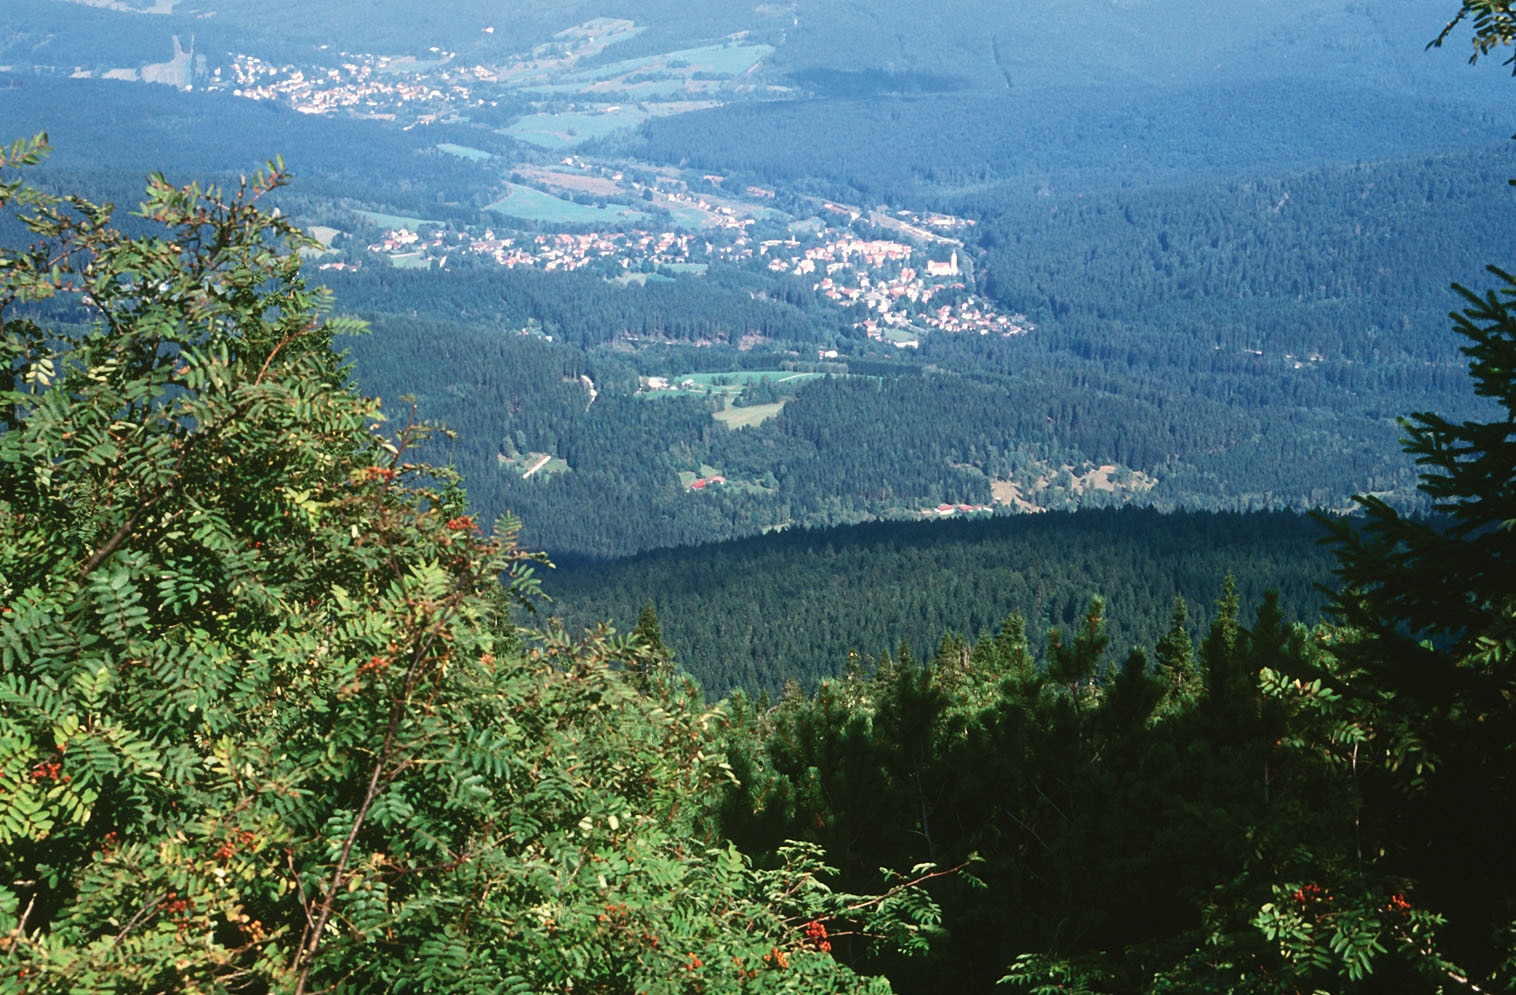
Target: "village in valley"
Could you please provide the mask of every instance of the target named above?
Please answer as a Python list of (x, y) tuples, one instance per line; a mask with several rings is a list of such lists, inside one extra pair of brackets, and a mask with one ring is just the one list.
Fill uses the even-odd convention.
[[(508, 131), (531, 143), (562, 148), (575, 144), (574, 135), (557, 134), (551, 119), (603, 118), (610, 128), (633, 127), (648, 116), (692, 110), (761, 89), (748, 73), (774, 50), (772, 46), (751, 42), (744, 31), (705, 46), (610, 62), (600, 58), (608, 47), (638, 36), (644, 28), (627, 19), (601, 17), (561, 30), (550, 40), (526, 50), (476, 61), (434, 45), (422, 54), (395, 55), (331, 50), (321, 44), (301, 63), (280, 62), (249, 53), (230, 53), (228, 63), (214, 66), (202, 57), (192, 70), (170, 80), (177, 85), (230, 92), (242, 98), (280, 102), (305, 114), (343, 114), (394, 121), (404, 126), (467, 122), (481, 111), (526, 101), (538, 109)], [(495, 35), (494, 26), (480, 25), (480, 36)]]
[(828, 201), (801, 202), (813, 215), (775, 209), (777, 191), (709, 175), (645, 170), (639, 164), (580, 155), (577, 145), (637, 126), (646, 119), (765, 95), (754, 71), (773, 50), (739, 33), (714, 44), (633, 59), (606, 62), (601, 53), (643, 30), (628, 19), (595, 18), (558, 33), (551, 42), (484, 64), (437, 47), (419, 55), (394, 56), (317, 48), (306, 64), (285, 64), (247, 53), (232, 53), (219, 65), (174, 43), (180, 72), (164, 82), (285, 105), (301, 113), (382, 119), (409, 128), (481, 122), (472, 119), (508, 102), (534, 110), (499, 132), (547, 155), (540, 161), (508, 162), (483, 149), (439, 141), (433, 151), (499, 168), (502, 195), (485, 209), (501, 223), (478, 228), (373, 214), (358, 228), (380, 227), (361, 249), (323, 258), (322, 268), (353, 269), (379, 257), (396, 266), (447, 268), (465, 257), (498, 265), (565, 272), (588, 269), (623, 283), (699, 274), (712, 264), (744, 266), (799, 280), (825, 300), (858, 313), (853, 324), (871, 339), (910, 349), (932, 332), (1014, 335), (1032, 330), (1024, 315), (1000, 313), (974, 292), (973, 274), (960, 238), (975, 222), (947, 215), (880, 207), (868, 210)]
[[(505, 224), (480, 230), (433, 225), (389, 227), (365, 251), (397, 266), (446, 268), (465, 256), (507, 267), (534, 267), (546, 271), (592, 271), (625, 283), (702, 273), (712, 264), (740, 265), (795, 278), (838, 307), (857, 309), (855, 325), (871, 338), (902, 348), (918, 347), (922, 335), (935, 332), (1011, 336), (1034, 330), (1024, 315), (1002, 313), (973, 291), (971, 270), (961, 251), (962, 243), (938, 232), (971, 226), (973, 222), (937, 213), (921, 216), (909, 211), (880, 209), (867, 213), (825, 201), (816, 217), (783, 225), (778, 237), (756, 238), (754, 228), (775, 229), (772, 213), (762, 202), (693, 194), (676, 181), (649, 185), (624, 180), (623, 174), (603, 167), (618, 193), (627, 192), (653, 205), (680, 208), (705, 222), (700, 230), (656, 230), (639, 227), (552, 233), (507, 228)], [(595, 169), (578, 156), (563, 160), (564, 169)], [(362, 262), (360, 258), (322, 265), (345, 268)]]

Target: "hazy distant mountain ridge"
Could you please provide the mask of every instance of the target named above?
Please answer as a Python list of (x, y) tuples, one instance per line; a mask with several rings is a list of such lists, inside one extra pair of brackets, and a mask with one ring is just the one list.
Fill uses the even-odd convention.
[[(50, 46), (75, 58), (87, 50), (99, 57), (153, 58), (140, 50), (140, 38), (155, 35), (166, 48), (172, 33), (228, 38), (294, 51), (336, 50), (422, 57), (435, 47), (472, 61), (499, 59), (546, 42), (573, 26), (601, 17), (632, 20), (641, 32), (613, 57), (676, 49), (744, 34), (777, 50), (767, 69), (772, 76), (802, 75), (809, 70), (888, 74), (963, 90), (998, 91), (1078, 84), (1157, 85), (1295, 77), (1351, 79), (1392, 90), (1446, 93), (1462, 89), (1494, 100), (1494, 86), (1448, 69), (1457, 52), (1427, 58), (1408, 38), (1429, 42), (1442, 27), (1448, 12), (1434, 0), (1393, 0), (1373, 5), (1302, 0), (1249, 4), (1246, 10), (1194, 0), (983, 3), (951, 0), (926, 6), (893, 0), (867, 4), (809, 0), (769, 4), (629, 0), (613, 5), (590, 0), (531, 0), (505, 5), (477, 0), (453, 0), (443, 7), (402, 0), (309, 4), (296, 0), (140, 0), (107, 6), (87, 0), (10, 0), (0, 25), (43, 27), (0, 47), (7, 62), (23, 64), (47, 58)], [(71, 39), (89, 39), (73, 50)]]

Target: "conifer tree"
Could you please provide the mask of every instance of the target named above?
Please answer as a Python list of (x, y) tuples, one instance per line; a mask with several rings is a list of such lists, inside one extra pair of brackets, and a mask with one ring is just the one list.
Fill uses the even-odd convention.
[[(1352, 785), (1355, 850), (1374, 855), (1359, 859), (1360, 899), (1388, 909), (1372, 947), (1346, 963), (1352, 974), (1398, 969), (1422, 973), (1431, 985), (1454, 979), (1505, 988), (1516, 982), (1516, 862), (1501, 830), (1516, 818), (1516, 754), (1516, 551), (1516, 281), (1505, 270), (1490, 269), (1502, 285), (1482, 294), (1457, 287), (1466, 304), (1453, 320), (1463, 337), (1476, 392), (1496, 402), (1494, 418), (1455, 424), (1425, 411), (1403, 420), (1405, 447), (1422, 468), (1421, 488), (1432, 501), (1437, 518), (1411, 519), (1374, 497), (1363, 497), (1364, 522), (1333, 522), (1341, 586), (1332, 607), (1343, 624), (1331, 653), (1285, 698), (1315, 734), (1352, 747), (1345, 775)], [(1445, 925), (1432, 938), (1433, 919)]]
[(1194, 701), (1200, 689), (1195, 666), (1193, 643), (1188, 631), (1188, 606), (1182, 597), (1176, 597), (1172, 608), (1170, 628), (1155, 646), (1157, 672), (1164, 686), (1165, 703), (1172, 710), (1183, 710)]
[(664, 642), (655, 606), (649, 601), (640, 611), (632, 632), (632, 641), (638, 652), (627, 660), (624, 665), (634, 687), (646, 694), (664, 688), (673, 676), (674, 668), (673, 654)]

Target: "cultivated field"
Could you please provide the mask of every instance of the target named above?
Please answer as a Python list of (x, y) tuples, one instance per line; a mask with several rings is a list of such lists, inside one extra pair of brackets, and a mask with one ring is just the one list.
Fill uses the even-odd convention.
[(523, 165), (517, 170), (521, 175), (534, 182), (563, 189), (599, 196), (612, 196), (624, 192), (624, 187), (612, 180), (604, 177), (563, 170)]

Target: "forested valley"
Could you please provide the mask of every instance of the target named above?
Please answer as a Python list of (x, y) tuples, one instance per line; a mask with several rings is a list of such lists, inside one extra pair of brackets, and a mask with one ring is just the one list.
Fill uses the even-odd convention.
[[(1332, 551), (1331, 622), (1309, 628), (1272, 589), (1247, 605), (1232, 574), (1202, 611), (1150, 579), (1159, 572), (1183, 590), (1232, 559), (1251, 588), (1272, 572), (1301, 598), (1309, 523), (1287, 517), (1089, 511), (1085, 531), (1056, 516), (919, 526), (881, 524), (723, 551), (713, 565), (762, 583), (759, 558), (779, 554), (796, 577), (829, 559), (890, 601), (913, 604), (879, 569), (894, 559), (923, 588), (946, 574), (1015, 594), (987, 565), (1010, 545), (1078, 582), (1161, 588), (1109, 607), (1160, 621), (1114, 640), (1108, 601), (1049, 586), (1040, 607), (1011, 606), (996, 627), (943, 632), (928, 658), (903, 639), (894, 650), (850, 658), (839, 676), (711, 701), (679, 671), (655, 607), (646, 604), (625, 638), (602, 628), (572, 636), (543, 614), (538, 555), (519, 548), (511, 519), (485, 537), (452, 473), (417, 462), (426, 431), (379, 421), (380, 407), (351, 390), (333, 342), (351, 328), (301, 276), (299, 231), (254, 201), (284, 180), (275, 170), (224, 202), (154, 179), (144, 213), (167, 237), (122, 235), (104, 207), (21, 198), (29, 229), (60, 252), (8, 254), (0, 580), (0, 775), (0, 983), (6, 991), (432, 989), (856, 992), (1076, 988), (1099, 991), (1446, 990), (1449, 981), (1505, 984), (1516, 867), (1501, 844), (1511, 810), (1510, 454), (1516, 286), (1468, 296), (1459, 320), (1476, 389), (1502, 406), (1496, 421), (1454, 423), (1426, 413), (1404, 423), (1438, 521), (1409, 517), (1370, 497), (1362, 521), (1320, 518)], [(101, 319), (86, 329), (41, 324), (80, 279)], [(8, 149), (5, 176), (41, 156), (39, 142)]]
[[(651, 119), (571, 147), (602, 173), (632, 177), (645, 195), (573, 193), (588, 205), (654, 208), (648, 224), (683, 225), (669, 197), (765, 189), (744, 236), (756, 244), (816, 230), (837, 216), (826, 204), (857, 204), (851, 237), (898, 238), (872, 221), (878, 206), (959, 217), (963, 277), (937, 298), (1024, 317), (1025, 335), (926, 334), (904, 349), (865, 334), (858, 311), (825, 300), (816, 279), (725, 256), (723, 238), (707, 230), (683, 267), (508, 268), (466, 252), (440, 250), (416, 269), (392, 268), (365, 248), (401, 220), (450, 245), (488, 230), (518, 239), (597, 230), (590, 222), (507, 219), (492, 208), (502, 191), (561, 163), (496, 122), (527, 112), (543, 94), (509, 89), (491, 106), (405, 130), (212, 92), (190, 93), (17, 71), (7, 76), (19, 130), (52, 130), (56, 154), (37, 171), (43, 186), (130, 205), (136, 176), (158, 167), (152, 148), (191, 174), (234, 181), (228, 166), (262, 159), (272, 130), (301, 182), (271, 194), (289, 214), (339, 233), (321, 272), (343, 310), (369, 320), (372, 333), (346, 342), (361, 389), (457, 432), (438, 452), (461, 471), (482, 520), (516, 511), (527, 543), (567, 562), (799, 528), (921, 517), (946, 504), (1006, 512), (1140, 504), (1162, 510), (1349, 509), (1357, 492), (1425, 510), (1410, 462), (1397, 452), (1396, 416), (1430, 406), (1459, 418), (1483, 412), (1460, 388), (1463, 361), (1447, 337), (1429, 333), (1457, 301), (1446, 285), (1498, 255), (1513, 204), (1484, 194), (1512, 171), (1500, 100), (1376, 27), (1354, 51), (1307, 59), (1283, 8), (1260, 17), (1260, 41), (1202, 11), (1194, 50), (1155, 49), (1133, 83), (1111, 91), (1112, 79), (1137, 70), (1128, 54), (1054, 72), (1060, 49), (1013, 43), (1012, 36), (1067, 40), (1068, 24), (1031, 12), (993, 17), (983, 40), (948, 16), (941, 33), (911, 36), (911, 69), (880, 73), (867, 55), (873, 29), (821, 21), (779, 44), (778, 21), (755, 22), (753, 40), (776, 48), (764, 78), (782, 78), (792, 99), (745, 99)], [(771, 408), (737, 416), (732, 390), (648, 396), (645, 379), (749, 372), (787, 381)], [(119, 37), (123, 54), (153, 45), (142, 18), (91, 11), (73, 27), (78, 39)], [(648, 29), (586, 59), (592, 77), (672, 41), (655, 17)], [(20, 60), (47, 31), (48, 2), (27, 0), (7, 57)], [(1177, 12), (1129, 12), (1129, 29), (1157, 39), (1183, 20)], [(1218, 84), (1202, 57), (1247, 50), (1234, 76)], [(693, 39), (730, 16), (708, 11), (681, 28)], [(299, 54), (265, 25), (270, 60)], [(53, 54), (97, 66), (81, 40)], [(476, 36), (459, 50), (483, 54), (498, 41)], [(690, 484), (713, 476), (724, 484), (693, 495)], [(520, 31), (539, 31), (538, 14), (521, 13)]]
[(1474, 41), (1481, 73), (1516, 39), (1509, 0), (1367, 6), (1286, 0), (1247, 13), (1206, 5), (819, 5), (457, 3), (421, 13), (379, 0), (362, 20), (288, 0), (80, 5), (17, 0), (0, 13), (0, 169), (0, 992), (553, 992), (678, 993), (1503, 991), (1516, 988), (1515, 592), (1516, 278), (1504, 268), (1513, 216), (1509, 100), (1421, 51), (1427, 40)]
[[(994, 481), (1010, 482), (1035, 507), (1062, 509), (1134, 502), (1162, 509), (1348, 508), (1350, 493), (1369, 490), (1417, 508), (1412, 464), (1396, 453), (1396, 417), (1435, 398), (1455, 417), (1487, 410), (1458, 389), (1463, 370), (1455, 342), (1424, 333), (1456, 299), (1436, 274), (1458, 272), (1471, 259), (1493, 258), (1513, 205), (1476, 194), (1500, 183), (1510, 153), (1500, 149), (1320, 170), (1281, 178), (1207, 183), (1178, 189), (1096, 195), (984, 218), (977, 278), (989, 294), (1029, 313), (1037, 328), (1019, 337), (934, 335), (906, 353), (863, 340), (800, 288), (754, 297), (734, 272), (619, 289), (589, 275), (465, 269), (450, 273), (364, 271), (330, 280), (343, 305), (372, 320), (373, 333), (349, 343), (364, 390), (390, 398), (414, 396), (419, 414), (458, 430), (449, 454), (469, 479), (471, 497), (487, 516), (514, 509), (527, 523), (526, 539), (563, 556), (603, 557), (796, 525), (831, 525), (921, 512), (942, 503), (991, 506)], [(726, 401), (697, 393), (653, 399), (638, 395), (639, 376), (744, 369), (831, 373), (799, 384), (772, 420), (734, 429), (711, 417)], [(524, 479), (498, 457), (552, 452), (568, 469)], [(727, 487), (692, 495), (678, 471), (699, 475), (702, 465), (726, 477)], [(1082, 489), (1075, 478), (1101, 465), (1121, 469), (1119, 487)], [(536, 314), (553, 340), (500, 334), (523, 325)], [(655, 340), (634, 351), (621, 346), (627, 336)], [(818, 361), (818, 349), (845, 350), (838, 361)], [(593, 404), (578, 378), (583, 374), (599, 391)], [(736, 348), (747, 333), (760, 344)]]

